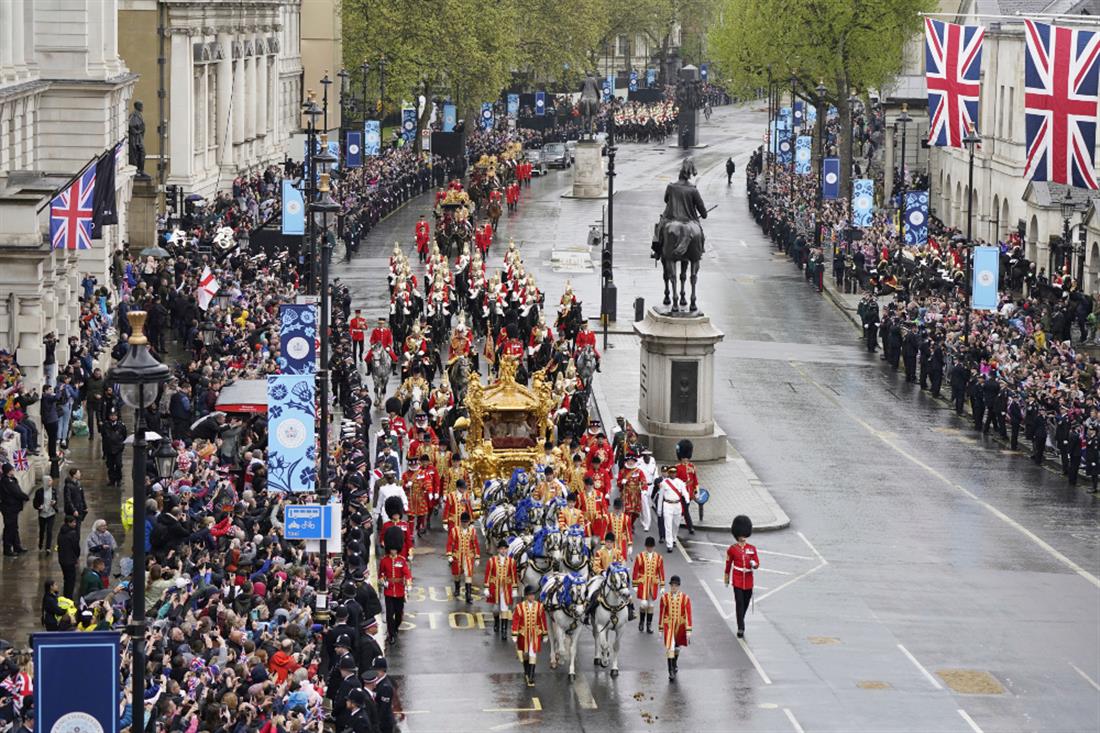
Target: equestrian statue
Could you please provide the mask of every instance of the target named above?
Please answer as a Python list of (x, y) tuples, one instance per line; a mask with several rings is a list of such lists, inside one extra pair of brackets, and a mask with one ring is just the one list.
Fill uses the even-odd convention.
[(596, 118), (599, 114), (601, 95), (598, 82), (594, 74), (590, 73), (584, 79), (579, 100), (579, 110), (582, 121), (582, 130), (587, 136), (591, 140), (596, 131)]
[[(696, 287), (701, 258), (705, 250), (703, 231), (699, 220), (707, 217), (708, 211), (696, 187), (690, 180), (697, 174), (693, 159), (688, 156), (683, 162), (676, 182), (669, 183), (664, 194), (665, 209), (655, 228), (651, 258), (661, 261), (663, 267), (664, 293), (663, 305), (670, 306), (670, 312), (677, 313), (682, 309), (689, 312), (697, 312)], [(686, 281), (689, 265), (691, 289), (690, 306), (686, 297)], [(676, 266), (679, 262), (679, 291), (676, 282)]]

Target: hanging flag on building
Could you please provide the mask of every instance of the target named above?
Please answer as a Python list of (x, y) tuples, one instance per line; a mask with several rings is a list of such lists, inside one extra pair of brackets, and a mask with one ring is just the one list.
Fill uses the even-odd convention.
[(302, 194), (289, 179), (282, 179), (282, 194), (281, 233), (285, 235), (303, 235), (305, 231), (305, 206)]
[(905, 202), (904, 243), (911, 245), (921, 245), (927, 243), (928, 237), (928, 219), (929, 195), (927, 191), (911, 191), (906, 193)]
[(975, 129), (978, 118), (982, 48), (985, 29), (981, 26), (967, 26), (943, 22), (925, 17), (926, 81), (930, 119), (928, 142), (934, 146), (963, 147), (962, 139), (968, 129)]
[(535, 116), (544, 116), (546, 111), (545, 96), (545, 91), (535, 91)]
[(795, 142), (795, 173), (801, 175), (808, 175), (811, 171), (812, 145), (812, 140), (810, 136), (798, 136)]
[(93, 200), (93, 213), (92, 239), (101, 239), (103, 226), (118, 224), (116, 185), (116, 173), (120, 160), (123, 147), (123, 140), (101, 155), (95, 166), (95, 179), (96, 183)]
[(493, 105), (489, 102), (483, 102), (481, 108), (481, 130), (491, 130), (494, 125)]
[(456, 105), (449, 103), (445, 103), (443, 106), (443, 123), (442, 132), (453, 132), (457, 122), (457, 112)]
[(825, 158), (823, 161), (823, 199), (832, 200), (839, 198), (840, 160), (837, 158)]
[(971, 308), (975, 310), (996, 310), (998, 306), (998, 292), (1000, 253), (999, 246), (980, 246), (973, 248)]
[(197, 304), (203, 311), (207, 310), (213, 298), (220, 289), (220, 284), (215, 277), (209, 266), (206, 266), (202, 272), (196, 293)]
[(700, 74), (701, 80), (705, 82), (708, 81), (709, 71), (709, 63), (702, 63), (700, 66)]
[(364, 139), (363, 152), (365, 156), (370, 157), (381, 155), (381, 128), (379, 120), (368, 120), (364, 122)]
[(1025, 90), (1025, 176), (1034, 181), (1045, 181), (1095, 189), (1099, 187), (1093, 171), (1096, 128), (1100, 39), (1096, 32), (1051, 25), (1025, 20), (1026, 51), (1024, 72)]
[(870, 226), (872, 222), (873, 206), (874, 184), (872, 179), (856, 179), (853, 184), (852, 205), (852, 226), (863, 228)]
[(346, 149), (345, 162), (348, 169), (357, 168), (362, 167), (362, 133), (358, 131), (348, 131), (346, 134)]
[(514, 93), (509, 93), (507, 96), (507, 116), (513, 119), (518, 118), (519, 106), (519, 95)]
[(50, 201), (50, 230), (51, 248), (56, 249), (70, 249), (75, 250), (90, 249), (94, 212), (94, 199), (96, 166), (90, 163), (85, 169), (68, 184)]

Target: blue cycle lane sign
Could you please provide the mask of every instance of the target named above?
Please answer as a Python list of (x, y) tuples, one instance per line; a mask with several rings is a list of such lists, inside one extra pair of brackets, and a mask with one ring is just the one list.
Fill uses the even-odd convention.
[(284, 537), (288, 540), (317, 540), (326, 539), (331, 535), (332, 519), (332, 509), (331, 505), (306, 504), (304, 505), (286, 505), (285, 510)]

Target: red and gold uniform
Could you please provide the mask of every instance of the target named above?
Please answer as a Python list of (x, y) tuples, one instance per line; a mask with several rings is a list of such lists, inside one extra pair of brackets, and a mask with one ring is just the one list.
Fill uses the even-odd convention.
[(609, 471), (611, 462), (613, 455), (613, 451), (612, 447), (606, 438), (602, 438), (596, 437), (588, 442), (586, 447), (585, 464), (586, 473), (593, 474), (595, 470), (595, 459), (599, 458), (599, 471)]
[(525, 600), (517, 604), (513, 612), (512, 623), (512, 634), (515, 639), (517, 651), (520, 660), (526, 663), (535, 661), (537, 655), (541, 650), (542, 641), (548, 632), (546, 613), (542, 603), (536, 600), (530, 601)]
[(658, 598), (659, 592), (665, 581), (665, 571), (663, 557), (656, 551), (645, 551), (637, 555), (634, 560), (632, 578), (636, 590), (637, 598), (641, 601), (644, 611), (647, 602), (650, 604)]
[(353, 342), (359, 342), (360, 344), (364, 341), (366, 336), (367, 320), (357, 314), (349, 320), (349, 329), (350, 337)]
[(459, 491), (452, 487), (444, 496), (443, 505), (443, 523), (448, 530), (452, 527), (459, 525), (459, 520), (462, 514), (466, 513), (472, 518), (474, 514), (472, 498), (468, 491)]
[[(372, 348), (375, 344), (379, 344), (387, 351), (394, 362), (398, 360), (393, 348), (393, 337), (391, 329), (385, 326), (376, 326), (371, 332), (369, 338), (369, 344)], [(369, 353), (367, 359), (369, 362)]]
[(591, 570), (593, 575), (597, 575), (602, 573), (615, 562), (625, 563), (626, 559), (620, 549), (617, 541), (610, 549), (605, 545), (601, 544), (592, 557)]
[(659, 627), (662, 632), (668, 658), (674, 658), (679, 647), (684, 647), (688, 645), (688, 634), (692, 629), (692, 614), (690, 598), (682, 592), (677, 589), (666, 592), (661, 596), (659, 606)]
[(498, 613), (503, 617), (507, 618), (513, 603), (513, 590), (518, 584), (517, 568), (513, 557), (498, 554), (491, 557), (486, 566), (484, 580), (486, 599), (492, 606), (494, 614)]
[(624, 513), (620, 512), (615, 512), (610, 515), (609, 520), (609, 531), (615, 534), (616, 540), (616, 545), (619, 549), (624, 561), (628, 558), (633, 542), (633, 538), (632, 519)]
[(558, 520), (559, 528), (564, 531), (573, 526), (579, 527), (584, 531), (585, 535), (589, 535), (589, 526), (584, 512), (580, 509), (576, 507), (566, 506), (559, 511)]
[(423, 256), (428, 253), (428, 247), (430, 240), (430, 226), (426, 220), (422, 219), (416, 222), (414, 230), (415, 234), (416, 250)]
[(599, 502), (589, 502), (588, 506), (595, 506), (595, 511), (590, 515), (589, 522), (589, 530), (593, 537), (598, 539), (605, 536), (610, 529), (610, 515), (607, 511), (605, 505)]
[(409, 501), (409, 515), (416, 519), (417, 529), (421, 527), (430, 510), (433, 490), (433, 483), (430, 474), (420, 469), (406, 471), (402, 479)]
[(687, 460), (683, 460), (676, 465), (676, 477), (680, 479), (688, 489), (688, 494), (689, 498), (694, 498), (698, 492), (699, 484), (697, 473), (694, 464)]
[(456, 525), (451, 527), (448, 536), (446, 551), (451, 570), (452, 576), (457, 579), (464, 578), (467, 583), (471, 582), (475, 565), (480, 558), (480, 549), (478, 541), (476, 528), (469, 526), (464, 527)]
[(642, 493), (647, 486), (647, 482), (644, 474), (640, 468), (625, 468), (619, 473), (618, 484), (623, 504), (624, 513), (629, 517), (631, 526), (642, 511)]

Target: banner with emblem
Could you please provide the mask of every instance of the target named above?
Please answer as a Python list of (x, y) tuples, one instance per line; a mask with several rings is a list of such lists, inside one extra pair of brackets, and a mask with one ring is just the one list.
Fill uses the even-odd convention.
[(603, 89), (604, 101), (610, 101), (614, 95), (615, 85), (615, 78), (613, 74), (608, 74), (603, 83)]
[(709, 71), (709, 64), (704, 62), (700, 66), (700, 74), (701, 80), (705, 82), (708, 81)]
[(507, 96), (507, 116), (513, 119), (518, 118), (519, 106), (519, 95), (514, 93), (509, 93)]
[(815, 105), (809, 105), (809, 103), (806, 107), (806, 118), (808, 123), (812, 123), (816, 122), (817, 116), (817, 110)]
[(793, 159), (793, 142), (789, 134), (786, 130), (781, 130), (779, 134), (777, 145), (777, 159), (780, 164), (785, 166), (790, 165)]
[(856, 179), (853, 184), (852, 205), (852, 226), (863, 228), (870, 226), (873, 218), (873, 207), (874, 183), (872, 179)]
[(362, 133), (358, 131), (348, 131), (346, 135), (346, 147), (345, 162), (348, 169), (357, 168), (362, 167)]
[(291, 180), (284, 178), (282, 182), (282, 216), (281, 233), (285, 235), (303, 235), (305, 231), (305, 208), (303, 195), (294, 185)]
[(928, 218), (929, 196), (928, 191), (911, 191), (906, 193), (905, 202), (904, 238), (905, 244), (919, 245), (927, 243), (928, 237)]
[(277, 361), (282, 374), (313, 374), (315, 370), (317, 329), (317, 312), (315, 304), (281, 304), (279, 313), (280, 333), (280, 355)]
[(836, 200), (839, 196), (840, 162), (839, 158), (824, 158), (822, 168), (823, 168), (822, 191), (823, 199), (828, 200)]
[[(11, 678), (26, 689), (19, 692), (34, 696), (34, 730), (51, 732), (112, 733), (120, 729), (119, 714), (120, 690), (119, 686), (120, 634), (114, 631), (56, 632), (31, 634), (33, 654), (33, 680), (23, 678), (20, 672)], [(8, 690), (8, 696), (13, 700), (18, 699)]]
[(416, 108), (411, 106), (402, 107), (402, 122), (401, 135), (407, 144), (411, 143), (415, 138), (417, 117)]
[(445, 103), (443, 106), (443, 113), (442, 132), (453, 132), (457, 122), (457, 107), (452, 103)]
[(535, 91), (535, 116), (544, 116), (546, 111), (546, 105), (545, 92), (541, 91)]
[(972, 270), (973, 276), (971, 298), (971, 308), (975, 310), (996, 310), (998, 305), (998, 293), (1000, 254), (999, 246), (980, 246), (973, 248)]
[(804, 103), (800, 100), (796, 100), (794, 104), (794, 124), (799, 127), (804, 121), (803, 117)]
[(494, 124), (493, 107), (492, 103), (486, 102), (481, 104), (481, 115), (480, 126), (482, 130), (491, 130)]
[(278, 493), (314, 492), (317, 478), (315, 437), (316, 427), (316, 406), (313, 374), (284, 374), (267, 376), (268, 440), (268, 490)]
[(811, 171), (812, 145), (812, 140), (810, 136), (803, 135), (796, 138), (795, 145), (795, 173), (799, 175), (809, 175)]
[(630, 70), (629, 77), (628, 90), (632, 92), (637, 91), (638, 87), (638, 74), (636, 70)]
[(379, 120), (368, 120), (364, 122), (364, 140), (363, 151), (364, 155), (369, 157), (381, 155), (381, 128)]
[(646, 73), (646, 84), (647, 88), (653, 87), (656, 81), (656, 69), (652, 68), (647, 68)]

